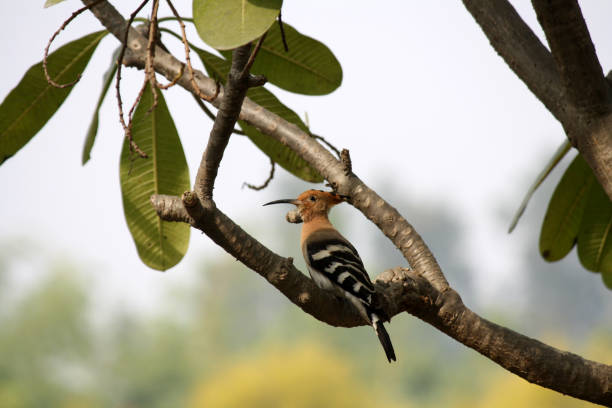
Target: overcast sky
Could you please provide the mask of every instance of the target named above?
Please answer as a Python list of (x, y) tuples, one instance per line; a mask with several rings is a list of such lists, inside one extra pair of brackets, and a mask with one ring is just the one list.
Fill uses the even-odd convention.
[[(509, 220), (499, 223), (499, 209), (516, 208), (533, 178), (565, 137), (558, 123), (497, 55), (482, 32), (459, 1), (390, 1), (381, 3), (350, 1), (285, 1), (282, 18), (301, 32), (324, 42), (338, 57), (344, 71), (343, 85), (331, 95), (319, 97), (294, 95), (274, 90), (281, 100), (302, 116), (307, 112), (313, 132), (321, 134), (339, 148), (350, 148), (354, 171), (374, 190), (383, 185), (410, 203), (432, 203), (445, 206), (470, 233), (465, 245), (466, 257), (476, 277), (480, 296), (485, 298), (513, 280), (522, 266), (516, 254), (521, 238), (521, 224), (513, 237), (505, 234)], [(86, 268), (88, 279), (121, 302), (145, 307), (153, 302), (160, 289), (174, 281), (189, 280), (196, 262), (204, 256), (221, 256), (221, 250), (193, 230), (189, 253), (180, 265), (163, 274), (146, 268), (139, 260), (124, 221), (118, 179), (118, 163), (122, 140), (112, 89), (102, 109), (100, 129), (90, 162), (83, 168), (80, 163), (83, 140), (101, 85), (101, 75), (107, 68), (117, 41), (109, 35), (98, 48), (83, 78), (57, 114), (30, 143), (0, 167), (0, 244), (5, 246), (21, 237), (34, 242), (51, 255), (74, 259)], [(261, 209), (261, 204), (273, 199), (291, 197), (313, 185), (298, 182), (294, 191), (279, 191), (291, 177), (281, 169), (272, 187), (259, 193), (240, 188), (244, 181), (261, 182), (268, 174), (268, 161), (247, 139), (233, 137), (221, 167), (215, 191), (217, 204), (237, 222), (261, 231), (263, 242), (274, 243), (274, 224), (284, 222), (283, 213)], [(81, 2), (70, 0), (49, 9), (42, 9), (44, 0), (0, 1), (0, 14), (5, 17), (0, 28), (0, 77), (0, 99), (4, 98), (31, 65), (41, 60), (47, 39)], [(193, 178), (211, 125), (181, 88), (165, 93), (184, 145)], [(581, 2), (604, 72), (611, 66), (612, 52), (612, 2)], [(85, 12), (59, 36), (52, 48), (101, 28), (98, 21)], [(28, 254), (17, 256), (14, 266), (24, 282), (36, 280), (41, 269)], [(347, 206), (339, 210), (344, 218), (371, 235), (374, 230), (358, 212)], [(515, 6), (538, 36), (542, 37), (529, 1), (515, 1)], [(140, 79), (140, 71), (126, 70), (123, 95), (129, 99)], [(359, 243), (368, 241), (364, 237), (353, 237), (364, 258), (377, 256)], [(115, 1), (125, 17), (139, 2)], [(175, 2), (181, 14), (190, 15), (191, 1)], [(180, 45), (168, 39), (168, 44), (182, 56)], [(292, 256), (299, 256), (297, 228), (295, 232), (296, 252)], [(168, 14), (164, 5), (159, 16)], [(192, 30), (192, 41), (199, 42)]]

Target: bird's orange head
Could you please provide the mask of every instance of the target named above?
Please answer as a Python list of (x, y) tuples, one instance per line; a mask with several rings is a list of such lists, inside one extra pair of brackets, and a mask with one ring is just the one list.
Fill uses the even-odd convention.
[(264, 204), (265, 205), (284, 203), (288, 203), (296, 205), (298, 211), (300, 216), (305, 223), (319, 217), (327, 217), (330, 209), (335, 205), (344, 201), (349, 197), (332, 192), (327, 192), (319, 190), (307, 190), (299, 195), (296, 199), (285, 199), (277, 200)]

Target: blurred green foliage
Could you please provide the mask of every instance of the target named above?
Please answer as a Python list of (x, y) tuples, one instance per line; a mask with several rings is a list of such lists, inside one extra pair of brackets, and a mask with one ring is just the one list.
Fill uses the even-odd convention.
[[(0, 250), (0, 407), (314, 407), (326, 406), (377, 407), (420, 406), (494, 407), (513, 406), (580, 407), (586, 404), (526, 383), (409, 316), (397, 316), (389, 328), (398, 350), (399, 364), (389, 365), (369, 328), (341, 329), (327, 326), (302, 313), (255, 274), (226, 258), (201, 265), (199, 280), (188, 287), (169, 288), (169, 304), (144, 315), (122, 309), (99, 322), (99, 312), (92, 309), (92, 289), (82, 279), (77, 267), (57, 263), (40, 281), (17, 296), (4, 296), (11, 288), (10, 263), (3, 261)], [(612, 340), (609, 333), (590, 346), (590, 357), (605, 361), (611, 358), (609, 347)]]

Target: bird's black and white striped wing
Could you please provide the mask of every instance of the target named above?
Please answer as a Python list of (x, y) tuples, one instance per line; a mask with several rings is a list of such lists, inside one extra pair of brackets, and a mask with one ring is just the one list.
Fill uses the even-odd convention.
[(354, 247), (339, 234), (329, 231), (315, 232), (305, 243), (304, 248), (305, 255), (311, 274), (317, 273), (321, 276), (313, 275), (313, 279), (320, 286), (323, 279), (327, 279), (331, 284), (339, 286), (343, 290), (356, 297), (367, 306), (371, 305), (375, 293), (375, 289), (366, 272), (363, 263)]

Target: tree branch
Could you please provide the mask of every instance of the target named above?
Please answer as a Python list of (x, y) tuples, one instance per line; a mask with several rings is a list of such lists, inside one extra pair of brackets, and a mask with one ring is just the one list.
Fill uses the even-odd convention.
[(466, 9), (470, 12), (489, 40), (492, 46), (514, 72), (527, 86), (531, 91), (561, 123), (565, 123), (566, 119), (564, 90), (553, 57), (529, 27), (524, 22), (510, 3), (506, 0), (463, 0)]
[(495, 49), (510, 67), (556, 118), (562, 125), (572, 145), (578, 149), (594, 172), (599, 182), (612, 201), (612, 108), (609, 91), (578, 4), (575, 0), (533, 0), (533, 4), (553, 54), (549, 52), (525, 23), (507, 0), (462, 0)]
[(207, 146), (202, 158), (197, 174), (194, 189), (201, 200), (212, 198), (215, 180), (222, 157), (237, 120), (243, 100), (249, 87), (249, 73), (243, 74), (248, 61), (251, 49), (250, 43), (233, 50), (232, 65), (228, 76), (224, 94), (211, 131)]
[[(507, 369), (530, 381), (555, 390), (594, 402), (608, 405), (612, 404), (612, 367), (587, 360), (575, 355), (561, 351), (487, 321), (465, 307), (459, 296), (447, 283), (435, 259), (420, 237), (403, 217), (351, 172), (327, 150), (299, 128), (245, 98), (239, 117), (257, 127), (266, 134), (290, 147), (322, 174), (339, 193), (350, 196), (351, 203), (378, 226), (401, 251), (414, 269), (397, 268), (383, 273), (374, 281), (381, 296), (381, 307), (391, 316), (406, 311), (433, 325), (445, 333), (486, 356)], [(182, 197), (154, 196), (151, 200), (160, 217), (167, 220), (184, 221), (203, 231), (215, 242), (233, 256), (261, 275), (306, 312), (334, 326), (351, 326), (365, 324), (348, 302), (342, 301), (322, 290), (293, 266), (291, 258), (286, 259), (275, 254), (249, 235), (219, 210), (210, 198), (199, 199), (195, 193), (189, 192)], [(162, 50), (156, 50), (155, 70), (169, 78), (175, 78), (181, 63)], [(117, 26), (115, 19), (124, 19), (105, 1), (92, 10), (107, 27)], [(128, 40), (132, 59), (140, 67), (146, 59), (144, 47), (134, 46), (142, 41), (131, 32)], [(202, 92), (214, 93), (214, 82), (197, 71), (196, 80)], [(179, 84), (189, 90), (191, 86), (189, 81), (179, 80)], [(107, 8), (114, 10), (114, 18)], [(219, 107), (219, 99), (212, 102)]]
[(604, 75), (579, 6), (575, 0), (533, 0), (532, 2), (540, 24), (544, 30), (566, 93), (569, 100), (580, 113), (592, 116), (597, 116), (609, 112), (609, 105), (610, 99)]
[(567, 97), (576, 112), (562, 124), (566, 130), (571, 126), (579, 130), (568, 135), (572, 143), (581, 153), (591, 168), (610, 199), (612, 200), (612, 103), (609, 86), (604, 75), (579, 6), (575, 0), (533, 0), (533, 5), (546, 36), (556, 62)]

